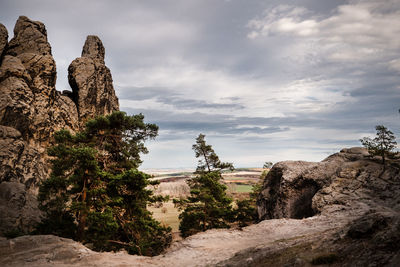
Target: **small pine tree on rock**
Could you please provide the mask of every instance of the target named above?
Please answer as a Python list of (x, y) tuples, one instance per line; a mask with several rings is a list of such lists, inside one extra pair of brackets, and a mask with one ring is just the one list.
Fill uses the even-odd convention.
[(377, 130), (376, 137), (372, 139), (368, 137), (365, 137), (359, 140), (365, 148), (366, 148), (371, 155), (375, 156), (382, 156), (382, 163), (385, 168), (385, 161), (386, 157), (394, 155), (393, 151), (397, 144), (396, 139), (393, 133), (384, 126), (383, 125), (379, 125), (374, 128)]

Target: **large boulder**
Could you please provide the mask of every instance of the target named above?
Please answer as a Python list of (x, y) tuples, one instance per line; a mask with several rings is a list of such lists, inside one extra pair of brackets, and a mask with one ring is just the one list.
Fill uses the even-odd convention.
[(82, 57), (75, 59), (70, 65), (68, 69), (68, 77), (70, 85), (73, 91), (72, 98), (76, 104), (79, 115), (79, 119), (82, 125), (89, 119), (98, 114), (109, 114), (119, 109), (118, 98), (116, 97), (112, 82), (112, 78), (110, 70), (105, 65), (104, 61), (105, 49), (100, 39), (96, 36), (88, 36), (84, 45), (82, 53)]
[(373, 208), (380, 210), (390, 209), (395, 207), (400, 208), (396, 201), (400, 201), (400, 187), (398, 182), (393, 184), (393, 181), (400, 181), (400, 176), (396, 167), (389, 167), (384, 170), (379, 160), (371, 159), (367, 151), (361, 148), (344, 149), (337, 153), (318, 163), (299, 161), (286, 161), (275, 164), (265, 179), (262, 191), (258, 199), (258, 211), (260, 219), (289, 218), (299, 219), (312, 216), (316, 214), (331, 214), (346, 211), (356, 214), (361, 214)]

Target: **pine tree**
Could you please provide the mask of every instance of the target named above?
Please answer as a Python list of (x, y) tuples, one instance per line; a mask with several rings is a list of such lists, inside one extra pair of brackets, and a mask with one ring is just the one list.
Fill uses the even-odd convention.
[(225, 163), (221, 162), (211, 146), (206, 144), (205, 139), (205, 135), (200, 134), (192, 148), (195, 152), (196, 158), (199, 158), (199, 163), (196, 172), (196, 176), (188, 182), (190, 189), (190, 196), (186, 199), (174, 199), (174, 203), (179, 209), (184, 211), (179, 216), (180, 220), (180, 224), (179, 228), (182, 236), (185, 237), (203, 231), (214, 228), (229, 228), (229, 222), (233, 221), (232, 199), (228, 197), (226, 191), (227, 187), (221, 183), (222, 178), (221, 171), (224, 169), (233, 169), (232, 163)]
[(211, 145), (207, 145), (205, 141), (205, 135), (200, 133), (196, 140), (196, 144), (193, 145), (192, 148), (195, 152), (195, 158), (199, 158), (198, 165), (196, 171), (198, 174), (214, 172), (220, 173), (223, 169), (227, 169), (231, 170), (235, 169), (231, 163), (227, 163), (221, 162), (219, 158), (216, 154)]
[(366, 137), (360, 140), (363, 146), (367, 148), (369, 153), (372, 155), (382, 156), (382, 163), (385, 168), (385, 158), (394, 154), (393, 151), (397, 144), (396, 139), (393, 133), (384, 126), (383, 125), (379, 125), (375, 127), (377, 132), (375, 138), (373, 139)]
[(235, 220), (238, 224), (239, 227), (244, 227), (252, 224), (258, 222), (257, 199), (262, 190), (263, 184), (267, 174), (267, 171), (263, 171), (258, 182), (252, 186), (252, 190), (249, 195), (249, 198), (241, 200), (236, 201), (236, 208), (234, 211), (235, 216)]
[(125, 247), (131, 254), (150, 255), (157, 255), (171, 243), (170, 227), (161, 226), (146, 208), (149, 203), (163, 200), (163, 197), (155, 196), (147, 187), (158, 183), (149, 180), (150, 176), (137, 170), (141, 162), (139, 153), (148, 153), (143, 141), (157, 136), (158, 126), (144, 123), (142, 114), (132, 116), (128, 116), (123, 112), (115, 112), (109, 115), (99, 117), (88, 122), (85, 130), (74, 135), (65, 129), (55, 133), (55, 146), (51, 147), (48, 153), (52, 158), (52, 170), (50, 178), (41, 184), (38, 198), (41, 210), (45, 212), (46, 216), (38, 228), (39, 233), (55, 234), (60, 236), (73, 238), (85, 243), (92, 243), (95, 250), (116, 250)]

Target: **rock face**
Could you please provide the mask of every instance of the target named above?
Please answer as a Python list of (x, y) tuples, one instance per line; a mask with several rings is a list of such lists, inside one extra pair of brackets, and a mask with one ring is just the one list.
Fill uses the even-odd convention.
[(337, 220), (347, 217), (349, 222), (345, 228), (336, 229), (337, 236), (324, 241), (320, 246), (343, 256), (341, 261), (348, 261), (357, 266), (382, 266), (391, 262), (397, 262), (393, 266), (400, 263), (400, 160), (390, 160), (385, 169), (383, 167), (379, 158), (372, 158), (365, 149), (361, 148), (344, 149), (337, 153), (318, 163), (286, 161), (275, 164), (266, 177), (261, 194), (258, 199), (258, 211), (260, 219), (266, 219), (289, 218), (300, 219), (309, 217), (313, 218), (322, 216)]
[(47, 32), (43, 23), (22, 16), (17, 20), (14, 30), (14, 36), (8, 43), (8, 34), (6, 28), (0, 24), (0, 142), (1, 146), (0, 157), (0, 211), (2, 215), (0, 219), (0, 235), (15, 228), (24, 231), (28, 231), (38, 219), (40, 214), (37, 209), (36, 197), (39, 182), (49, 176), (49, 167), (46, 161), (46, 151), (52, 140), (52, 135), (57, 131), (63, 128), (73, 131), (78, 130), (87, 120), (96, 116), (110, 113), (119, 108), (117, 99), (112, 85), (111, 73), (104, 63), (104, 48), (99, 38), (94, 36), (89, 36), (82, 53), (82, 57), (74, 61), (84, 61), (88, 64), (79, 65), (69, 77), (82, 87), (73, 87), (72, 97), (62, 94), (56, 90), (56, 64), (52, 56), (51, 47), (47, 39)]
[(31, 140), (36, 143), (48, 143), (51, 135), (57, 130), (64, 128), (71, 130), (76, 130), (78, 123), (77, 109), (69, 98), (60, 94), (55, 88), (56, 78), (56, 65), (51, 53), (51, 48), (47, 40), (46, 30), (44, 25), (40, 22), (31, 21), (25, 17), (20, 17), (15, 25), (14, 36), (9, 43), (0, 67), (0, 125), (4, 125), (12, 127), (18, 130), (22, 135), (25, 140)]
[(30, 146), (23, 140), (19, 131), (13, 128), (4, 126), (0, 126), (0, 145), (1, 149), (0, 154), (1, 165), (0, 172), (1, 181), (0, 186), (0, 212), (2, 215), (0, 218), (0, 226), (3, 231), (17, 228), (27, 230), (33, 230), (33, 227), (39, 219), (40, 214), (37, 210), (37, 204), (36, 197), (38, 182), (44, 177), (46, 177), (48, 167), (37, 148)]
[(7, 30), (4, 25), (0, 24), (0, 62), (3, 55), (3, 51), (5, 50), (8, 40), (8, 34)]
[(400, 199), (399, 171), (395, 161), (384, 171), (379, 159), (372, 160), (364, 148), (351, 148), (342, 150), (319, 163), (285, 161), (276, 164), (271, 170), (265, 180), (262, 192), (258, 201), (258, 210), (260, 219), (285, 218), (292, 218), (299, 219), (312, 216), (316, 214), (330, 214), (346, 210), (355, 213), (363, 213), (373, 208), (377, 210), (383, 210), (395, 208), (400, 209), (399, 205), (392, 206), (392, 202), (397, 203)]
[(108, 114), (119, 109), (118, 102), (112, 83), (112, 78), (110, 70), (105, 65), (104, 61), (105, 49), (100, 39), (96, 36), (88, 36), (84, 45), (82, 53), (82, 57), (75, 59), (70, 65), (68, 69), (68, 77), (70, 85), (73, 91), (72, 98), (76, 104), (78, 111), (80, 121), (83, 123), (97, 114)]
[(20, 16), (17, 21), (14, 30), (14, 37), (9, 43), (9, 47), (6, 53), (15, 56), (25, 53), (31, 53), (41, 55), (51, 55), (51, 47), (47, 40), (47, 32), (44, 24), (40, 22), (31, 20), (24, 16)]

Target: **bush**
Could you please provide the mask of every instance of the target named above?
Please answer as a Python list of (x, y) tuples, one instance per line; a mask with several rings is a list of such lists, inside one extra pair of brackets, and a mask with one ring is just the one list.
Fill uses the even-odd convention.
[(25, 233), (21, 230), (18, 228), (14, 228), (16, 229), (12, 229), (4, 233), (4, 237), (7, 237), (5, 238), (10, 239), (25, 235)]

